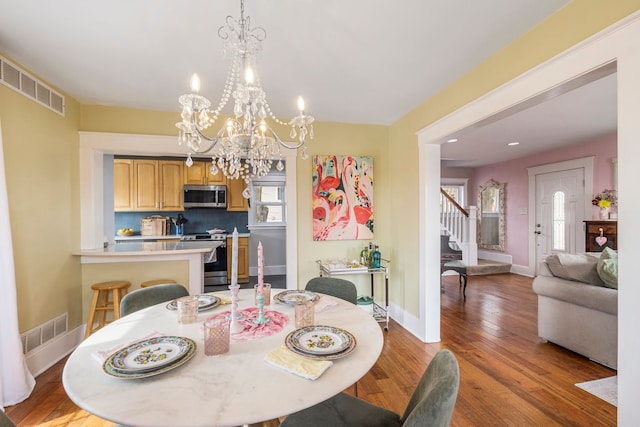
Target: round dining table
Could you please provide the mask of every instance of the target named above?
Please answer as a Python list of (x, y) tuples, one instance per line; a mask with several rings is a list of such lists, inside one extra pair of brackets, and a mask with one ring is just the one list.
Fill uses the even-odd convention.
[[(231, 310), (231, 304), (222, 304), (207, 311), (199, 312), (197, 323), (179, 324), (176, 311), (169, 309), (167, 303), (158, 304), (125, 316), (107, 325), (84, 340), (69, 357), (65, 365), (62, 377), (64, 389), (73, 402), (86, 411), (104, 419), (129, 426), (145, 427), (166, 426), (237, 426), (270, 420), (304, 409), (329, 398), (352, 385), (365, 375), (376, 362), (382, 350), (383, 336), (380, 326), (368, 312), (344, 300), (321, 294), (316, 306), (322, 310), (316, 311), (314, 325), (325, 325), (347, 330), (355, 339), (355, 348), (347, 356), (333, 360), (333, 364), (315, 380), (307, 379), (267, 362), (264, 355), (284, 345), (286, 336), (295, 329), (294, 305), (274, 301), (274, 295), (283, 290), (272, 289), (272, 302), (265, 306), (265, 312), (276, 311), (281, 320), (288, 318), (282, 329), (269, 335), (237, 342), (232, 336), (229, 353), (210, 357), (204, 354), (204, 335), (202, 324), (209, 316)], [(111, 375), (103, 367), (104, 354), (153, 334), (191, 338), (196, 344), (195, 354), (186, 362), (177, 367), (158, 374), (141, 378), (123, 378)], [(239, 290), (237, 312), (254, 306), (254, 289)], [(230, 291), (212, 293), (230, 298)]]

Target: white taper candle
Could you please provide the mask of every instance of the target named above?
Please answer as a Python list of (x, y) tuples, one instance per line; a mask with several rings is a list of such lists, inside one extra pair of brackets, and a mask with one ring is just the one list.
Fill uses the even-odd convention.
[(237, 228), (234, 227), (234, 230), (232, 236), (232, 265), (231, 284), (236, 286), (238, 278), (238, 235)]

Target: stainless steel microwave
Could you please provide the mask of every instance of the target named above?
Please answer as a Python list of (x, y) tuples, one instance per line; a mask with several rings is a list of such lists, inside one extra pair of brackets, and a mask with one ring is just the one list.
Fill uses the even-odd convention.
[(227, 193), (226, 186), (194, 185), (184, 185), (184, 208), (227, 208)]

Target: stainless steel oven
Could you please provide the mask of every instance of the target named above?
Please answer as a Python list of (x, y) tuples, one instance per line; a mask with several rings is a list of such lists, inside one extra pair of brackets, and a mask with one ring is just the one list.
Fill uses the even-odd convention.
[(181, 240), (188, 241), (205, 241), (209, 240), (219, 245), (214, 250), (216, 255), (210, 256), (209, 254), (205, 255), (203, 264), (204, 280), (204, 286), (227, 285), (227, 248), (226, 241), (227, 235), (224, 233), (217, 234), (201, 233), (189, 234), (183, 236)]

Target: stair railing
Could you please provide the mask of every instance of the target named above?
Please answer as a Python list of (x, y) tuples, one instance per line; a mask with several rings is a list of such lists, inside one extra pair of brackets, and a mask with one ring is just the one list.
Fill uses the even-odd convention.
[(466, 265), (477, 265), (477, 208), (471, 205), (468, 210), (459, 205), (454, 198), (441, 188), (440, 209), (440, 219), (441, 225), (445, 232), (450, 235), (450, 240), (454, 242), (462, 250), (463, 256), (463, 260)]

